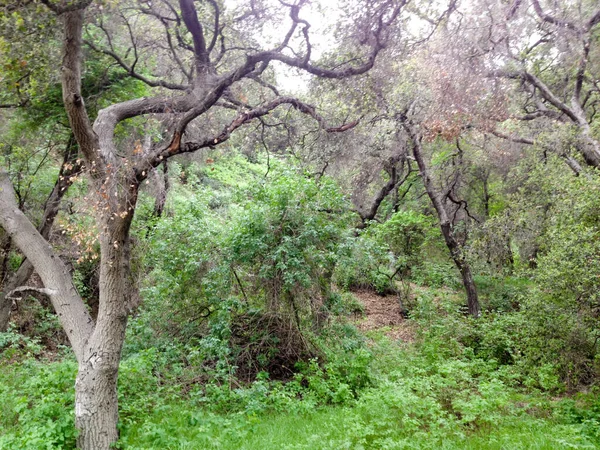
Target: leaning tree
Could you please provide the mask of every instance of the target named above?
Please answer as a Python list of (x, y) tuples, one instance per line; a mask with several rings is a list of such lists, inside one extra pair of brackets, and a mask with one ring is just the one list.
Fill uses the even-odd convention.
[[(60, 18), (64, 34), (60, 72), (64, 106), (89, 179), (90, 192), (87, 199), (95, 211), (100, 248), (99, 311), (94, 321), (76, 288), (68, 268), (45, 238), (18, 207), (10, 180), (5, 170), (0, 171), (0, 224), (40, 276), (44, 287), (38, 291), (48, 296), (69, 339), (78, 363), (78, 371), (75, 386), (75, 423), (79, 431), (78, 446), (85, 449), (106, 449), (118, 439), (117, 375), (128, 317), (137, 299), (130, 266), (130, 228), (141, 186), (149, 181), (149, 174), (170, 157), (225, 143), (234, 131), (280, 107), (292, 108), (313, 118), (323, 128), (330, 132), (345, 131), (352, 123), (330, 128), (314, 107), (295, 98), (283, 95), (269, 82), (270, 66), (275, 62), (322, 78), (339, 79), (362, 74), (370, 70), (397, 24), (396, 20), (408, 0), (367, 0), (352, 10), (353, 20), (345, 22), (345, 51), (321, 64), (313, 61), (310, 23), (302, 17), (303, 0), (294, 3), (254, 1), (233, 12), (228, 12), (219, 0), (178, 0), (141, 1), (95, 4), (90, 0), (39, 0)], [(152, 95), (112, 104), (99, 111), (95, 120), (90, 119), (82, 94), (82, 80), (85, 74), (84, 51), (91, 56), (95, 52), (110, 56), (125, 73), (152, 88)], [(282, 30), (281, 40), (268, 44), (257, 42), (256, 35), (261, 30)], [(246, 95), (250, 83), (261, 89), (261, 95)], [(22, 0), (20, 7), (39, 8), (35, 1)], [(123, 139), (123, 134), (137, 134), (139, 139)], [(142, 138), (152, 128), (152, 139)], [(134, 121), (145, 118), (145, 126)]]

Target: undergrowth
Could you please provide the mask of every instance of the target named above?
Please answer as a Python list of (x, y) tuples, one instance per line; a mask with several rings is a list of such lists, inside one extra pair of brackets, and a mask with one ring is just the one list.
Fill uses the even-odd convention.
[[(148, 348), (129, 353), (121, 365), (119, 385), (121, 448), (126, 449), (435, 449), (585, 449), (600, 448), (600, 398), (592, 387), (587, 394), (555, 396), (558, 382), (541, 368), (537, 380), (529, 380), (514, 361), (503, 361), (473, 342), (464, 330), (472, 328), (471, 320), (460, 314), (455, 296), (446, 290), (430, 291), (422, 289), (412, 318), (421, 332), (415, 344), (392, 341), (381, 331), (370, 332), (367, 343), (347, 324), (339, 323), (336, 345), (330, 344), (322, 360), (314, 359), (297, 367), (295, 375), (287, 382), (271, 381), (267, 372), (260, 373), (252, 383), (242, 383), (234, 377), (216, 373), (199, 376), (185, 359), (183, 348)], [(72, 417), (73, 391), (76, 364), (68, 358), (55, 362), (39, 361), (29, 352), (18, 362), (5, 360), (0, 367), (0, 448), (38, 449), (73, 448), (76, 436)], [(480, 328), (490, 327), (494, 319), (483, 316)], [(31, 344), (21, 344), (23, 353), (31, 351)]]

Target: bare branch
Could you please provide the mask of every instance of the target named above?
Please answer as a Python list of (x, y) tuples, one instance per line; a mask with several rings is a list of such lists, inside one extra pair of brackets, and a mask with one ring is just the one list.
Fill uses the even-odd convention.
[(22, 295), (17, 297), (15, 294), (19, 294), (36, 293), (44, 295), (48, 297), (52, 297), (50, 296), (55, 295), (59, 292), (53, 289), (33, 287), (31, 286), (22, 286), (17, 288), (16, 288), (9, 292), (6, 296), (7, 299), (15, 299), (22, 298)]
[(500, 77), (512, 79), (520, 79), (528, 83), (538, 89), (544, 99), (551, 103), (556, 108), (569, 117), (574, 123), (579, 123), (580, 121), (576, 113), (556, 96), (541, 80), (531, 73), (524, 71), (511, 71), (497, 70), (491, 72), (488, 76), (496, 77)]
[(206, 73), (209, 67), (209, 57), (203, 32), (203, 28), (198, 18), (196, 9), (193, 0), (179, 0), (183, 22), (188, 30), (191, 34), (193, 40), (197, 74)]
[(347, 123), (337, 127), (327, 127), (325, 121), (316, 111), (314, 107), (291, 97), (279, 97), (269, 103), (245, 112), (240, 112), (236, 118), (229, 124), (217, 135), (199, 142), (193, 142), (181, 143), (181, 136), (176, 132), (169, 146), (156, 152), (148, 158), (140, 165), (136, 167), (136, 176), (139, 182), (145, 179), (150, 168), (156, 167), (168, 158), (178, 154), (193, 152), (202, 148), (213, 147), (226, 141), (230, 138), (232, 132), (253, 120), (267, 115), (276, 108), (282, 105), (289, 105), (299, 111), (312, 117), (326, 132), (331, 133), (347, 131), (357, 125), (358, 121)]
[(522, 0), (514, 0), (513, 3), (508, 11), (506, 15), (506, 19), (509, 20), (515, 15), (519, 8), (522, 2)]
[(519, 143), (529, 145), (534, 145), (535, 141), (531, 139), (512, 135), (508, 135), (504, 133), (500, 132), (496, 130), (487, 130), (493, 135), (502, 139), (517, 143)]
[[(515, 136), (505, 134), (495, 130), (488, 131), (493, 135), (502, 139), (509, 140), (507, 141), (528, 145), (534, 145), (535, 141), (531, 139)], [(579, 176), (583, 170), (579, 162), (565, 151), (559, 152), (559, 154), (565, 161), (565, 162), (573, 172), (574, 172), (575, 176)], [(550, 148), (549, 150), (553, 151), (554, 149)]]
[(219, 35), (221, 31), (219, 21), (220, 23), (220, 10), (218, 5), (215, 0), (208, 0), (212, 6), (214, 11), (214, 22), (213, 35), (211, 41), (208, 46), (207, 49), (208, 54), (210, 54), (214, 48), (216, 44)]
[(280, 96), (280, 93), (278, 89), (273, 85), (265, 81), (257, 75), (250, 74), (247, 78), (248, 78), (254, 81), (260, 85), (272, 91), (276, 96)]
[(131, 67), (117, 54), (114, 51), (100, 48), (92, 42), (88, 40), (84, 40), (85, 44), (95, 51), (112, 57), (117, 63), (120, 66), (133, 78), (137, 79), (152, 87), (162, 87), (173, 90), (177, 90), (184, 91), (190, 87), (187, 85), (178, 84), (158, 79), (153, 81), (134, 71), (135, 62)]
[(558, 26), (562, 28), (566, 28), (576, 32), (580, 32), (581, 30), (571, 22), (559, 19), (543, 12), (538, 0), (531, 0), (535, 11), (538, 16), (544, 21)]

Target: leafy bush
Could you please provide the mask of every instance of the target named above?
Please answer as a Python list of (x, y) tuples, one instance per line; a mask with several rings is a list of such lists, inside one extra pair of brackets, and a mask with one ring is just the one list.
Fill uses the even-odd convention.
[[(190, 166), (185, 169), (185, 183), (174, 183), (163, 216), (154, 222), (150, 231), (136, 225), (146, 251), (140, 257), (149, 274), (144, 281), (142, 313), (133, 321), (124, 354), (140, 352), (150, 337), (157, 348), (165, 348), (174, 337), (181, 345), (181, 351), (190, 364), (208, 369), (217, 377), (229, 377), (233, 370), (242, 380), (250, 380), (265, 370), (274, 378), (290, 378), (298, 361), (306, 361), (322, 354), (315, 345), (313, 336), (330, 320), (332, 303), (331, 278), (340, 245), (346, 233), (348, 204), (333, 181), (323, 176), (318, 182), (293, 168), (282, 168), (272, 159), (269, 179), (264, 180), (265, 166), (234, 157), (219, 159), (209, 167), (201, 168)], [(180, 179), (184, 169), (177, 166), (169, 172)], [(219, 205), (213, 208), (216, 197)]]
[(439, 231), (435, 226), (434, 218), (410, 211), (399, 211), (392, 215), (390, 219), (381, 224), (373, 223), (358, 237), (347, 242), (345, 250), (341, 255), (336, 268), (336, 282), (345, 289), (372, 289), (381, 294), (389, 292), (397, 293), (396, 281), (406, 281), (414, 276), (424, 263), (424, 252), (427, 247), (439, 239)]

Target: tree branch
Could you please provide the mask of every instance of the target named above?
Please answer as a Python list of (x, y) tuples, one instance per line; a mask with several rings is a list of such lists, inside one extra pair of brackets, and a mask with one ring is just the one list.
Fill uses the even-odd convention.
[(41, 288), (26, 286), (22, 286), (17, 288), (16, 288), (9, 292), (6, 296), (7, 299), (13, 299), (22, 298), (22, 296), (16, 297), (14, 295), (19, 293), (24, 294), (31, 292), (42, 294), (48, 297), (52, 297), (50, 296), (55, 295), (59, 292), (53, 289)]
[(116, 61), (118, 65), (124, 69), (131, 77), (141, 81), (151, 87), (162, 87), (173, 90), (178, 90), (183, 91), (187, 90), (190, 86), (175, 83), (171, 83), (167, 81), (158, 79), (154, 81), (136, 72), (133, 65), (129, 66), (118, 54), (111, 50), (101, 48), (97, 46), (92, 42), (88, 40), (82, 41), (93, 50), (111, 57)]
[(186, 27), (191, 34), (193, 40), (197, 74), (207, 73), (209, 66), (209, 57), (203, 32), (203, 28), (199, 21), (193, 0), (179, 0), (182, 18)]
[(14, 192), (7, 173), (0, 169), (0, 224), (29, 261), (33, 264), (42, 280), (59, 319), (70, 341), (77, 359), (81, 361), (84, 351), (84, 347), (93, 330), (93, 321), (87, 310), (86, 306), (74, 287), (69, 271), (65, 265), (47, 242), (19, 209), (15, 201)]
[(90, 120), (86, 110), (81, 92), (81, 40), (83, 24), (83, 10), (78, 9), (64, 14), (64, 28), (65, 34), (63, 47), (62, 80), (63, 99), (65, 107), (73, 133), (79, 145), (80, 150), (88, 162), (91, 176), (96, 179), (102, 179), (105, 175), (104, 163), (101, 159), (99, 151), (100, 147), (98, 137), (92, 128)]
[(490, 72), (489, 76), (496, 77), (500, 77), (512, 79), (520, 79), (528, 83), (538, 89), (542, 96), (542, 97), (567, 116), (575, 123), (579, 123), (579, 119), (574, 111), (557, 97), (541, 80), (534, 75), (526, 71), (511, 71), (498, 70)]
[(344, 132), (358, 125), (358, 121), (347, 123), (337, 127), (328, 127), (324, 119), (318, 114), (313, 106), (306, 104), (295, 98), (289, 97), (280, 97), (262, 106), (248, 111), (242, 112), (217, 135), (199, 142), (193, 142), (181, 143), (181, 135), (175, 134), (170, 144), (165, 148), (161, 149), (146, 159), (135, 168), (137, 181), (141, 181), (147, 177), (149, 169), (156, 167), (168, 158), (178, 154), (193, 152), (205, 147), (213, 147), (226, 141), (230, 138), (231, 133), (254, 119), (267, 115), (276, 108), (282, 105), (289, 105), (299, 111), (312, 117), (327, 133)]
[(558, 26), (562, 28), (566, 28), (576, 32), (580, 32), (581, 30), (571, 22), (559, 19), (543, 12), (538, 0), (531, 0), (535, 11), (538, 16), (544, 21)]

